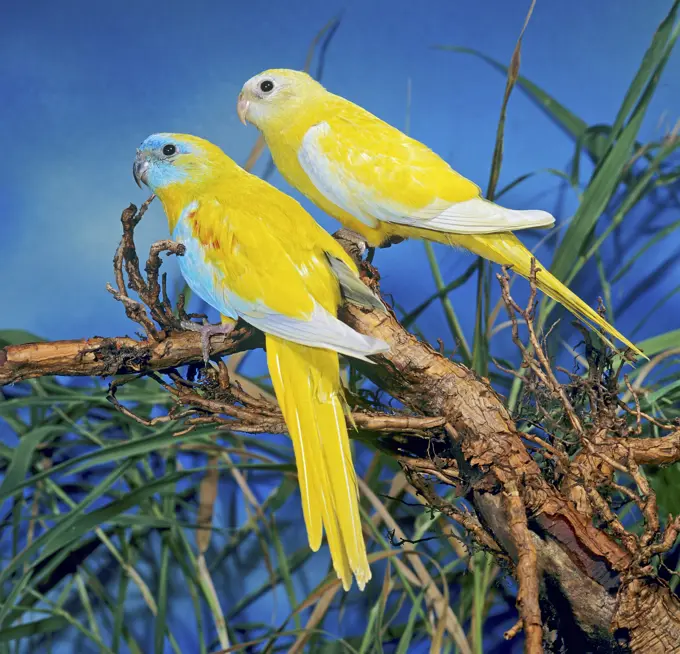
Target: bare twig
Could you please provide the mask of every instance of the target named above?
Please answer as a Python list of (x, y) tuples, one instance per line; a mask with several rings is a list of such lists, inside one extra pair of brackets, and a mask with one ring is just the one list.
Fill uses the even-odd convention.
[[(680, 430), (642, 413), (635, 385), (627, 385), (633, 408), (617, 397), (618, 370), (607, 370), (607, 355), (598, 354), (585, 336), (589, 372), (583, 377), (564, 371), (568, 381), (561, 385), (552, 369), (544, 341), (533, 329), (537, 270), (534, 262), (530, 276), (531, 294), (527, 308), (521, 309), (510, 296), (507, 270), (500, 278), (503, 299), (509, 311), (513, 334), (528, 372), (526, 388), (534, 395), (536, 416), (550, 427), (538, 435), (521, 433), (490, 384), (406, 332), (389, 309), (384, 313), (347, 304), (340, 315), (357, 330), (385, 340), (392, 349), (361, 370), (386, 392), (402, 402), (411, 412), (354, 411), (350, 422), (366, 432), (382, 434), (396, 446), (388, 452), (399, 461), (412, 490), (426, 506), (457, 522), (477, 543), (514, 570), (519, 586), (518, 605), (521, 620), (507, 635), (524, 628), (528, 651), (540, 651), (542, 634), (538, 597), (540, 574), (555, 574), (564, 595), (578, 608), (583, 601), (568, 580), (585, 579), (608, 593), (624, 584), (626, 594), (636, 587), (630, 580), (649, 578), (651, 558), (669, 551), (680, 533), (680, 520), (669, 518), (663, 530), (658, 521), (656, 498), (640, 467), (647, 463), (663, 464), (680, 460)], [(111, 384), (110, 401), (129, 418), (149, 427), (177, 420), (179, 435), (210, 424), (218, 435), (224, 431), (285, 432), (285, 424), (272, 395), (239, 381), (239, 376), (220, 360), (216, 370), (201, 366), (200, 336), (177, 327), (185, 315), (182, 299), (174, 311), (159, 273), (163, 250), (181, 256), (181, 248), (166, 240), (153, 244), (142, 276), (134, 249), (134, 228), (142, 215), (130, 206), (123, 215), (124, 236), (114, 259), (116, 287), (111, 289), (130, 317), (141, 325), (148, 336), (139, 340), (125, 337), (10, 346), (0, 351), (0, 385), (49, 374), (106, 376), (126, 374)], [(155, 380), (175, 402), (166, 415), (150, 419), (139, 415), (115, 398), (119, 387), (143, 375)], [(241, 326), (228, 336), (214, 336), (212, 346), (214, 357), (262, 346), (262, 334)], [(639, 538), (625, 528), (606, 491), (637, 504), (646, 522)], [(612, 610), (594, 611), (581, 607), (576, 613), (585, 625), (608, 632)], [(470, 510), (441, 497), (435, 484), (442, 484), (469, 501)], [(364, 281), (378, 292), (379, 275), (369, 264), (361, 263)], [(658, 438), (640, 438), (645, 421), (668, 433)], [(197, 377), (184, 375), (180, 366), (194, 362), (202, 373)], [(221, 451), (204, 443), (194, 447), (217, 458)], [(358, 260), (364, 252), (349, 238), (348, 249)], [(528, 331), (528, 347), (519, 338), (520, 319)], [(619, 622), (624, 625), (627, 613), (619, 611)], [(527, 419), (540, 431), (540, 422)], [(602, 519), (598, 528), (590, 518)], [(128, 296), (128, 285), (137, 297)]]

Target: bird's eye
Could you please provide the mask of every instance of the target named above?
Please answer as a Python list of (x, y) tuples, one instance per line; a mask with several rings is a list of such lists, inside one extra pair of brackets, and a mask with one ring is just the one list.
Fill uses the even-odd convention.
[(162, 151), (165, 156), (170, 156), (176, 153), (176, 146), (172, 144), (169, 144), (164, 146)]
[(259, 87), (262, 92), (267, 93), (271, 91), (274, 87), (274, 83), (270, 80), (265, 80), (260, 83)]

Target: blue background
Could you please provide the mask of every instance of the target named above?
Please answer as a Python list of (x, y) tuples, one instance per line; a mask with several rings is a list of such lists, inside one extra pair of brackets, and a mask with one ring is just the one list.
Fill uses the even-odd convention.
[[(341, 24), (328, 49), (322, 82), (332, 91), (353, 100), (399, 128), (406, 124), (408, 83), (412, 88), (410, 133), (437, 151), (463, 174), (486, 187), (505, 78), (477, 58), (434, 50), (436, 44), (469, 46), (508, 63), (530, 2), (501, 0), (433, 0), (424, 4), (407, 0), (336, 2), (147, 2), (142, 0), (99, 3), (76, 1), (15, 3), (4, 7), (0, 28), (0, 144), (0, 270), (3, 276), (1, 328), (23, 328), (49, 339), (126, 334), (135, 330), (104, 287), (113, 280), (111, 260), (120, 235), (119, 213), (131, 201), (139, 204), (148, 196), (136, 187), (130, 174), (136, 147), (150, 132), (186, 132), (209, 138), (243, 164), (257, 137), (256, 129), (242, 127), (235, 114), (236, 98), (244, 80), (268, 67), (302, 67), (311, 38), (333, 17), (342, 13)], [(611, 123), (654, 30), (670, 6), (670, 0), (539, 0), (524, 40), (521, 72), (589, 123)], [(500, 187), (522, 174), (546, 167), (564, 169), (574, 152), (573, 141), (518, 89), (510, 101)], [(633, 330), (647, 309), (678, 284), (678, 239), (667, 239), (643, 258), (613, 291), (617, 325), (625, 334)], [(435, 290), (421, 243), (409, 242), (376, 254), (384, 289), (408, 310)], [(550, 209), (563, 225), (577, 205), (576, 197), (553, 177), (543, 173), (502, 198), (508, 207)], [(641, 142), (660, 137), (677, 121), (680, 97), (679, 52), (670, 61), (640, 135)], [(604, 249), (606, 269), (619, 265), (650, 207), (641, 205), (626, 220), (619, 243)], [(680, 300), (676, 295), (634, 335), (637, 340), (678, 327)], [(156, 201), (137, 231), (141, 253), (153, 241), (168, 235), (160, 204)], [(474, 281), (451, 296), (469, 341), (474, 327)], [(472, 261), (467, 254), (436, 246), (445, 282), (459, 275)], [(593, 266), (586, 266), (572, 286), (591, 305), (602, 291)], [(449, 334), (440, 307), (435, 303), (418, 325), (430, 339)], [(304, 200), (305, 207), (329, 230), (338, 225)], [(652, 289), (635, 285), (649, 270), (657, 270), (657, 283)], [(678, 218), (677, 206), (659, 216), (656, 227)], [(494, 351), (510, 351), (508, 331), (494, 343)], [(175, 288), (181, 284), (174, 262), (167, 260)], [(269, 181), (293, 193), (275, 172)], [(542, 259), (549, 264), (550, 247), (539, 250)], [(540, 235), (527, 234), (523, 239), (532, 246)], [(267, 162), (264, 157), (254, 171), (262, 174)], [(252, 370), (262, 360), (256, 353)]]
[[(0, 260), (5, 279), (0, 328), (20, 327), (50, 338), (73, 338), (130, 332), (130, 322), (103, 288), (112, 278), (110, 261), (119, 238), (121, 209), (131, 200), (139, 204), (146, 196), (132, 181), (131, 166), (136, 146), (152, 131), (191, 132), (216, 142), (238, 162), (244, 162), (258, 132), (242, 127), (235, 114), (235, 99), (244, 80), (267, 67), (302, 67), (311, 37), (333, 17), (342, 13), (342, 23), (328, 48), (323, 83), (331, 90), (352, 99), (398, 127), (405, 125), (408, 79), (412, 80), (411, 134), (443, 155), (455, 168), (484, 187), (487, 180), (505, 78), (477, 58), (434, 50), (435, 43), (471, 46), (502, 61), (508, 62), (529, 3), (503, 0), (369, 1), (342, 2), (152, 3), (143, 0), (97, 3), (74, 0), (62, 3), (13, 3), (5, 7), (0, 32), (0, 76), (4, 93), (0, 106)], [(655, 28), (671, 4), (668, 0), (539, 1), (523, 43), (522, 73), (590, 123), (611, 122)], [(544, 167), (565, 168), (573, 151), (573, 142), (518, 90), (510, 102), (501, 186), (522, 174)], [(410, 309), (433, 287), (421, 244), (414, 241), (377, 255), (385, 290)], [(640, 135), (644, 141), (659, 136), (677, 120), (680, 96), (679, 53), (674, 52)], [(505, 196), (504, 203), (517, 208), (546, 208), (567, 219), (576, 205), (571, 191), (559, 205), (556, 178), (543, 174)], [(139, 229), (141, 245), (167, 235), (167, 225), (157, 202)], [(452, 295), (466, 333), (472, 334), (474, 283)], [(460, 273), (471, 262), (468, 255), (438, 247), (446, 281)], [(673, 300), (640, 333), (645, 337), (674, 327), (679, 300)], [(626, 284), (614, 288), (614, 301), (624, 300), (626, 312), (616, 317), (621, 329), (637, 323), (638, 298), (626, 298)], [(590, 303), (602, 289), (588, 267), (573, 286)], [(446, 335), (446, 326), (436, 305), (421, 326), (429, 337)], [(666, 265), (658, 297), (672, 288), (673, 268)], [(335, 229), (336, 223), (305, 202), (326, 228)], [(646, 265), (656, 265), (673, 251), (658, 251)], [(276, 173), (270, 181), (290, 191)], [(264, 158), (255, 171), (264, 171)], [(550, 251), (540, 251), (549, 262)]]

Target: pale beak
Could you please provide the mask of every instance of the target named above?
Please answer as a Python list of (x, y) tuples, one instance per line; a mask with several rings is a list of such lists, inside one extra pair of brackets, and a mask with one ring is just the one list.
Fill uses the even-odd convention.
[(149, 164), (142, 152), (137, 152), (137, 154), (133, 166), (133, 176), (138, 186), (142, 189), (142, 183), (148, 185), (147, 173), (148, 175)]
[(239, 95), (237, 105), (237, 113), (240, 120), (244, 125), (248, 125), (247, 116), (250, 102), (244, 98), (243, 91)]

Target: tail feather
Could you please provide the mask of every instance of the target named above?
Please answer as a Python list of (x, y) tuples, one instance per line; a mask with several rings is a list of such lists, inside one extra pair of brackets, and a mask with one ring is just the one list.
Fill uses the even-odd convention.
[[(448, 234), (438, 237), (428, 232), (428, 238), (444, 242), (450, 245), (459, 246), (498, 264), (512, 266), (513, 270), (527, 279), (531, 273), (531, 262), (533, 255), (511, 232), (483, 235), (468, 235)], [(547, 295), (561, 304), (588, 325), (596, 325), (634, 351), (637, 355), (647, 358), (643, 352), (556, 278), (545, 267), (540, 267), (536, 277), (537, 287)]]
[(293, 441), (301, 493), (304, 517), (311, 549), (315, 551), (319, 548), (324, 526), (334, 568), (346, 591), (350, 588), (353, 574), (361, 590), (371, 577), (361, 525), (357, 485), (344, 415), (342, 410), (338, 355), (334, 351), (309, 347), (267, 335), (267, 358), (274, 389)]

